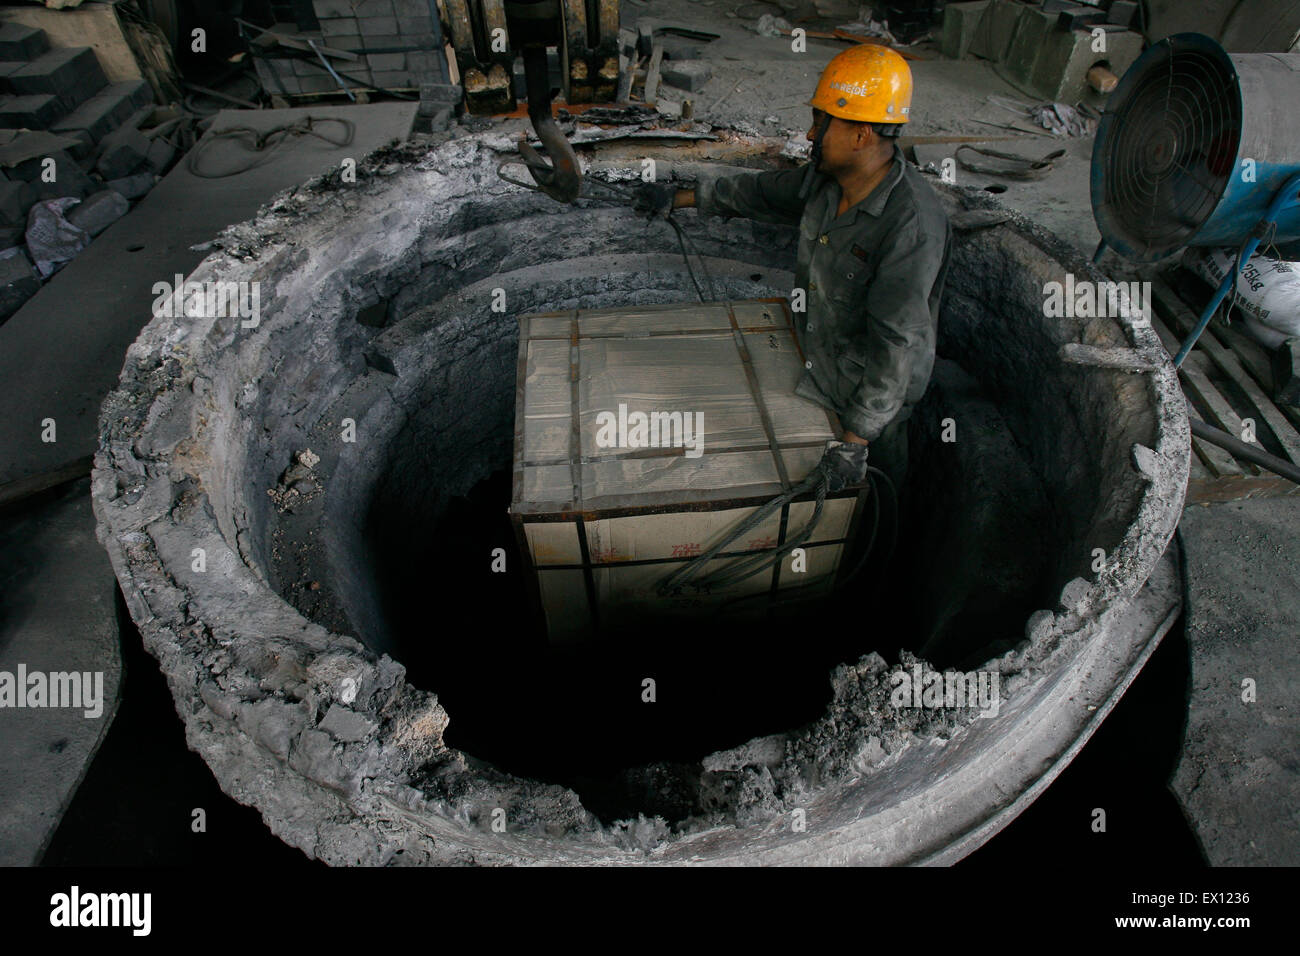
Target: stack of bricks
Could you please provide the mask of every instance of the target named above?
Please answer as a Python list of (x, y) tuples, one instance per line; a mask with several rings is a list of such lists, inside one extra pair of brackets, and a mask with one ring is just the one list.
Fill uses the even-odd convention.
[(78, 139), (81, 143), (73, 155), (84, 155), (139, 108), (153, 102), (152, 90), (143, 78), (110, 85), (91, 47), (51, 49), (45, 31), (8, 21), (0, 27), (0, 129), (48, 130)]
[[(88, 47), (51, 48), (45, 31), (13, 22), (0, 23), (0, 143), (8, 158), (0, 173), (0, 250), (22, 241), (30, 207), (39, 200), (71, 196), (83, 200), (105, 187), (89, 175), (107, 146), (127, 124), (139, 124), (152, 109), (153, 92), (143, 78), (110, 84), (93, 50)], [(149, 144), (146, 140), (131, 171), (146, 161)]]
[[(423, 82), (442, 82), (442, 53), (436, 38), (432, 0), (313, 0), (316, 24), (275, 25), (273, 32), (315, 41), (317, 45), (356, 54), (358, 59), (331, 58), (331, 64), (349, 87), (368, 86), (392, 90), (416, 91)], [(319, 61), (307, 56), (276, 56), (259, 63), (264, 87), (272, 94), (324, 93), (341, 89), (339, 85)]]

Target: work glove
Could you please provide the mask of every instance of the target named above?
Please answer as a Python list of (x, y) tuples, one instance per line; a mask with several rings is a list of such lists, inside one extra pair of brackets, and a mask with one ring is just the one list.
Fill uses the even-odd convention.
[(667, 218), (672, 211), (677, 189), (674, 184), (654, 182), (640, 185), (633, 198), (632, 209), (650, 218)]
[(818, 466), (827, 479), (828, 492), (834, 493), (850, 486), (860, 485), (866, 482), (868, 471), (868, 445), (850, 442), (830, 441)]

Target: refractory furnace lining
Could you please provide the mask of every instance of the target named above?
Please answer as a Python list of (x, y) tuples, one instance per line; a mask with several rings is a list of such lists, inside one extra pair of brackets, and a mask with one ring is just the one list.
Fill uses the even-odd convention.
[[(444, 744), (450, 713), (395, 662), (364, 533), (385, 507), (431, 527), (448, 496), (466, 493), (509, 458), (516, 345), (514, 319), (488, 310), (492, 289), (503, 289), (512, 313), (689, 300), (689, 278), (669, 236), (651, 232), (610, 252), (608, 238), (638, 228), (624, 209), (564, 210), (498, 182), (494, 151), (472, 137), (429, 151), (408, 147), (371, 156), (351, 186), (329, 177), (282, 196), (255, 222), (230, 229), (191, 280), (260, 281), (262, 314), (256, 329), (232, 319), (155, 319), (130, 351), (121, 384), (105, 405), (93, 490), (101, 534), (147, 646), (166, 672), (190, 741), (232, 797), (257, 807), (280, 838), (330, 863), (703, 862), (905, 862), (958, 856), (997, 830), (1090, 731), (1169, 622), (1177, 603), (1176, 577), (1162, 557), (1180, 512), (1189, 454), (1185, 413), (1175, 378), (1151, 330), (1121, 319), (1044, 318), (1041, 289), (1065, 270), (1100, 279), (1051, 238), (1016, 219), (958, 242), (941, 325), (940, 355), (961, 365), (950, 392), (976, 389), (993, 404), (1050, 507), (1050, 597), (982, 665), (1000, 671), (1003, 704), (996, 720), (972, 712), (893, 709), (887, 664), (874, 654), (833, 672), (831, 705), (818, 721), (704, 757), (697, 765), (699, 805), (671, 831), (661, 820), (597, 820), (568, 787), (508, 775)], [(790, 277), (770, 264), (789, 260), (793, 238), (778, 226), (703, 220), (691, 224), (719, 285), (735, 300), (784, 293)], [(1063, 363), (1060, 350), (1071, 342), (1137, 355), (1146, 372)], [(988, 464), (974, 440), (944, 449), (954, 480), (977, 481)], [(984, 522), (1006, 519), (1000, 510), (933, 529), (950, 554)], [(981, 591), (974, 561), (953, 567), (946, 596)], [(362, 322), (380, 301), (387, 301), (387, 323)], [(1089, 570), (1096, 547), (1109, 557), (1100, 576)], [(949, 207), (988, 201), (949, 191)], [(208, 573), (192, 571), (195, 547), (206, 551)], [(365, 440), (340, 442), (345, 418)], [(315, 575), (295, 593), (298, 571)]]

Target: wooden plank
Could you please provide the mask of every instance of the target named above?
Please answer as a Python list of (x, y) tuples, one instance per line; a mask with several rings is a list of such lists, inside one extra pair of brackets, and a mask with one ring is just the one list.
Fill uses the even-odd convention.
[(1280, 476), (1265, 473), (1257, 476), (1227, 476), (1219, 478), (1202, 477), (1190, 479), (1185, 500), (1187, 504), (1235, 501), (1244, 499), (1277, 497), (1293, 495), (1300, 491), (1300, 486)]
[[(1224, 347), (1213, 335), (1203, 334), (1197, 346), (1246, 396), (1256, 417), (1264, 421), (1276, 437), (1284, 452), (1285, 457), (1294, 463), (1300, 464), (1300, 435), (1279, 408), (1264, 392), (1256, 380), (1247, 373), (1234, 353)], [(1198, 320), (1166, 284), (1156, 278), (1152, 286), (1155, 303), (1161, 309), (1162, 317), (1171, 323), (1171, 329), (1183, 336), (1189, 335)]]
[[(1216, 340), (1235, 355), (1245, 369), (1259, 385), (1266, 395), (1272, 396), (1275, 392), (1271, 363), (1268, 350), (1234, 326), (1214, 321), (1209, 324), (1206, 334), (1214, 336)], [(1191, 285), (1201, 281), (1185, 270), (1175, 270), (1169, 277), (1169, 286), (1193, 314), (1198, 314), (1203, 305), (1199, 303)], [(1275, 405), (1295, 427), (1300, 428), (1300, 409), (1285, 405)]]
[[(1240, 420), (1230, 406), (1209, 380), (1201, 367), (1202, 357), (1194, 352), (1188, 356), (1180, 370), (1180, 378), (1185, 392), (1198, 403), (1199, 409), (1208, 421), (1233, 435), (1240, 435), (1242, 430)], [(1241, 464), (1223, 449), (1193, 437), (1193, 447), (1216, 477), (1238, 474), (1251, 470), (1252, 466)], [(1169, 354), (1176, 354), (1180, 343), (1158, 317), (1152, 316), (1152, 324)]]
[(653, 105), (656, 101), (660, 79), (661, 63), (663, 55), (663, 45), (661, 40), (654, 40), (649, 65), (644, 87), (643, 99), (645, 103)]

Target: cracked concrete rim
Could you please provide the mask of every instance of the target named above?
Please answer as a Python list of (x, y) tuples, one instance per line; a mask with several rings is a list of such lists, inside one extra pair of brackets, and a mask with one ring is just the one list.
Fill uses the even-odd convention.
[[(399, 662), (305, 618), (267, 584), (265, 503), (251, 494), (275, 482), (250, 449), (275, 427), (282, 468), (316, 422), (333, 421), (360, 379), (371, 383), (357, 427), (396, 429), (429, 370), (428, 334), (465, 317), (411, 312), (375, 338), (352, 319), (358, 308), (417, 281), (444, 287), (443, 306), (481, 291), (487, 278), (527, 269), (529, 254), (563, 267), (588, 261), (605, 240), (586, 226), (629, 214), (614, 209), (580, 213), (545, 246), (520, 248), (485, 238), (490, 224), (540, 222), (543, 235), (555, 230), (554, 208), (495, 179), (500, 136), (463, 138), (430, 150), (412, 145), (376, 153), (359, 166), (354, 186), (326, 176), (277, 198), (255, 221), (229, 229), (189, 280), (261, 283), (260, 324), (244, 329), (238, 317), (154, 318), (129, 351), (119, 386), (105, 401), (92, 485), (98, 528), (145, 644), (166, 675), (191, 748), (202, 755), (229, 796), (257, 808), (280, 838), (331, 864), (900, 863), (949, 860), (972, 849), (1018, 812), (1086, 739), (1172, 620), (1179, 591), (1162, 556), (1180, 516), (1190, 454), (1185, 408), (1173, 369), (1149, 325), (1130, 319), (1044, 319), (1042, 285), (1068, 270), (1081, 279), (1104, 278), (1055, 239), (1018, 217), (966, 237), (957, 247), (945, 316), (947, 346), (969, 357), (978, 375), (1016, 403), (1047, 477), (1057, 476), (1089, 504), (1073, 521), (1078, 553), (1063, 555), (1060, 606), (1033, 613), (1018, 646), (986, 664), (1003, 674), (1001, 716), (981, 721), (973, 711), (947, 712), (943, 718), (889, 709), (890, 670), (876, 654), (834, 671), (834, 700), (821, 722), (705, 758), (706, 772), (770, 797), (732, 814), (697, 820), (675, 832), (647, 819), (601, 824), (563, 787), (511, 777), (443, 745), (448, 716), (434, 695), (409, 685)], [(726, 272), (726, 262), (771, 263), (772, 232), (731, 221), (700, 221), (697, 233), (732, 297), (746, 294), (749, 265)], [(360, 508), (375, 461), (356, 463), (327, 492), (340, 508)], [(290, 344), (317, 368), (310, 380), (283, 381), (272, 362)], [(257, 415), (277, 389), (298, 396), (282, 424)], [(949, 210), (997, 205), (985, 196), (945, 190)], [(1003, 323), (986, 321), (979, 301), (993, 296), (1002, 305)], [(377, 347), (395, 374), (378, 373), (363, 357)], [(666, 268), (673, 251), (665, 238), (647, 259)], [(1058, 461), (1083, 449), (1090, 466), (1067, 471)], [(1101, 574), (1088, 575), (1094, 545), (1108, 555)], [(1001, 276), (980, 265), (988, 255), (1009, 264)], [(505, 810), (506, 832), (491, 827), (496, 808)], [(196, 549), (203, 549), (207, 570), (195, 571)]]

